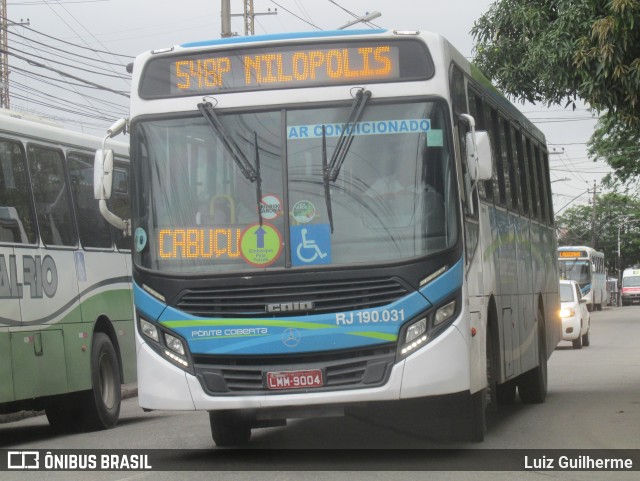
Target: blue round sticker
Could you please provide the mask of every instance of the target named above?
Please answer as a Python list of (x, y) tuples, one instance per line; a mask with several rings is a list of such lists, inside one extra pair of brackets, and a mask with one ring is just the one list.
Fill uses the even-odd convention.
[(143, 228), (139, 227), (135, 231), (134, 236), (134, 240), (135, 248), (137, 252), (141, 252), (145, 247), (147, 243), (147, 236), (146, 232)]

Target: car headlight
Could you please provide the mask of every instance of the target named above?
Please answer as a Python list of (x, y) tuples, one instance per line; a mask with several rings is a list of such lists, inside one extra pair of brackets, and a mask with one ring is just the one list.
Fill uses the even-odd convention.
[(564, 308), (560, 310), (560, 317), (563, 318), (571, 317), (575, 316), (575, 310), (570, 308)]

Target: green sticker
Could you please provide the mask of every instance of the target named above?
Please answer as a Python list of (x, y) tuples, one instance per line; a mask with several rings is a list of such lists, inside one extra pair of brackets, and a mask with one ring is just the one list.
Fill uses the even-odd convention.
[(265, 267), (271, 265), (280, 256), (283, 245), (282, 237), (279, 231), (274, 227), (263, 222), (263, 225), (257, 224), (248, 227), (242, 234), (240, 244), (241, 254), (245, 261), (250, 264), (257, 267)]
[(427, 145), (430, 147), (443, 147), (443, 131), (440, 129), (431, 130), (427, 131)]
[(306, 200), (299, 201), (293, 206), (292, 213), (293, 216), (296, 221), (301, 224), (305, 224), (311, 221), (315, 217), (316, 213), (315, 206), (310, 201)]

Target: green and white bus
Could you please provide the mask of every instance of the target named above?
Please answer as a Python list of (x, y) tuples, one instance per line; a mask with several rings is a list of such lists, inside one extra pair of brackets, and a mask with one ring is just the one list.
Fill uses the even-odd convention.
[[(102, 145), (102, 139), (69, 131), (44, 121), (26, 119), (16, 113), (3, 110), (0, 114), (0, 307), (0, 413), (4, 414), (23, 410), (45, 410), (50, 423), (55, 430), (101, 429), (113, 427), (117, 423), (120, 409), (121, 383), (135, 380), (135, 352), (132, 305), (129, 237), (110, 226), (99, 213), (93, 190), (93, 164), (95, 152)], [(129, 212), (128, 178), (129, 174), (128, 145), (109, 141), (108, 146), (115, 151), (114, 188), (110, 208), (124, 216)]]

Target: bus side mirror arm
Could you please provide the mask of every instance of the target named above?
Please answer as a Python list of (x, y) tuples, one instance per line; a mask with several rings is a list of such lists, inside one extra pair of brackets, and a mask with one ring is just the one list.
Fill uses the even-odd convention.
[(111, 198), (113, 178), (113, 159), (114, 155), (113, 150), (104, 148), (108, 139), (122, 132), (126, 129), (127, 122), (126, 119), (120, 119), (109, 128), (106, 135), (103, 140), (102, 148), (96, 151), (94, 162), (94, 197), (99, 203), (99, 209), (103, 217), (112, 225), (126, 234), (124, 235), (131, 235), (131, 231), (130, 220), (124, 220), (111, 212), (108, 208), (106, 201)]

